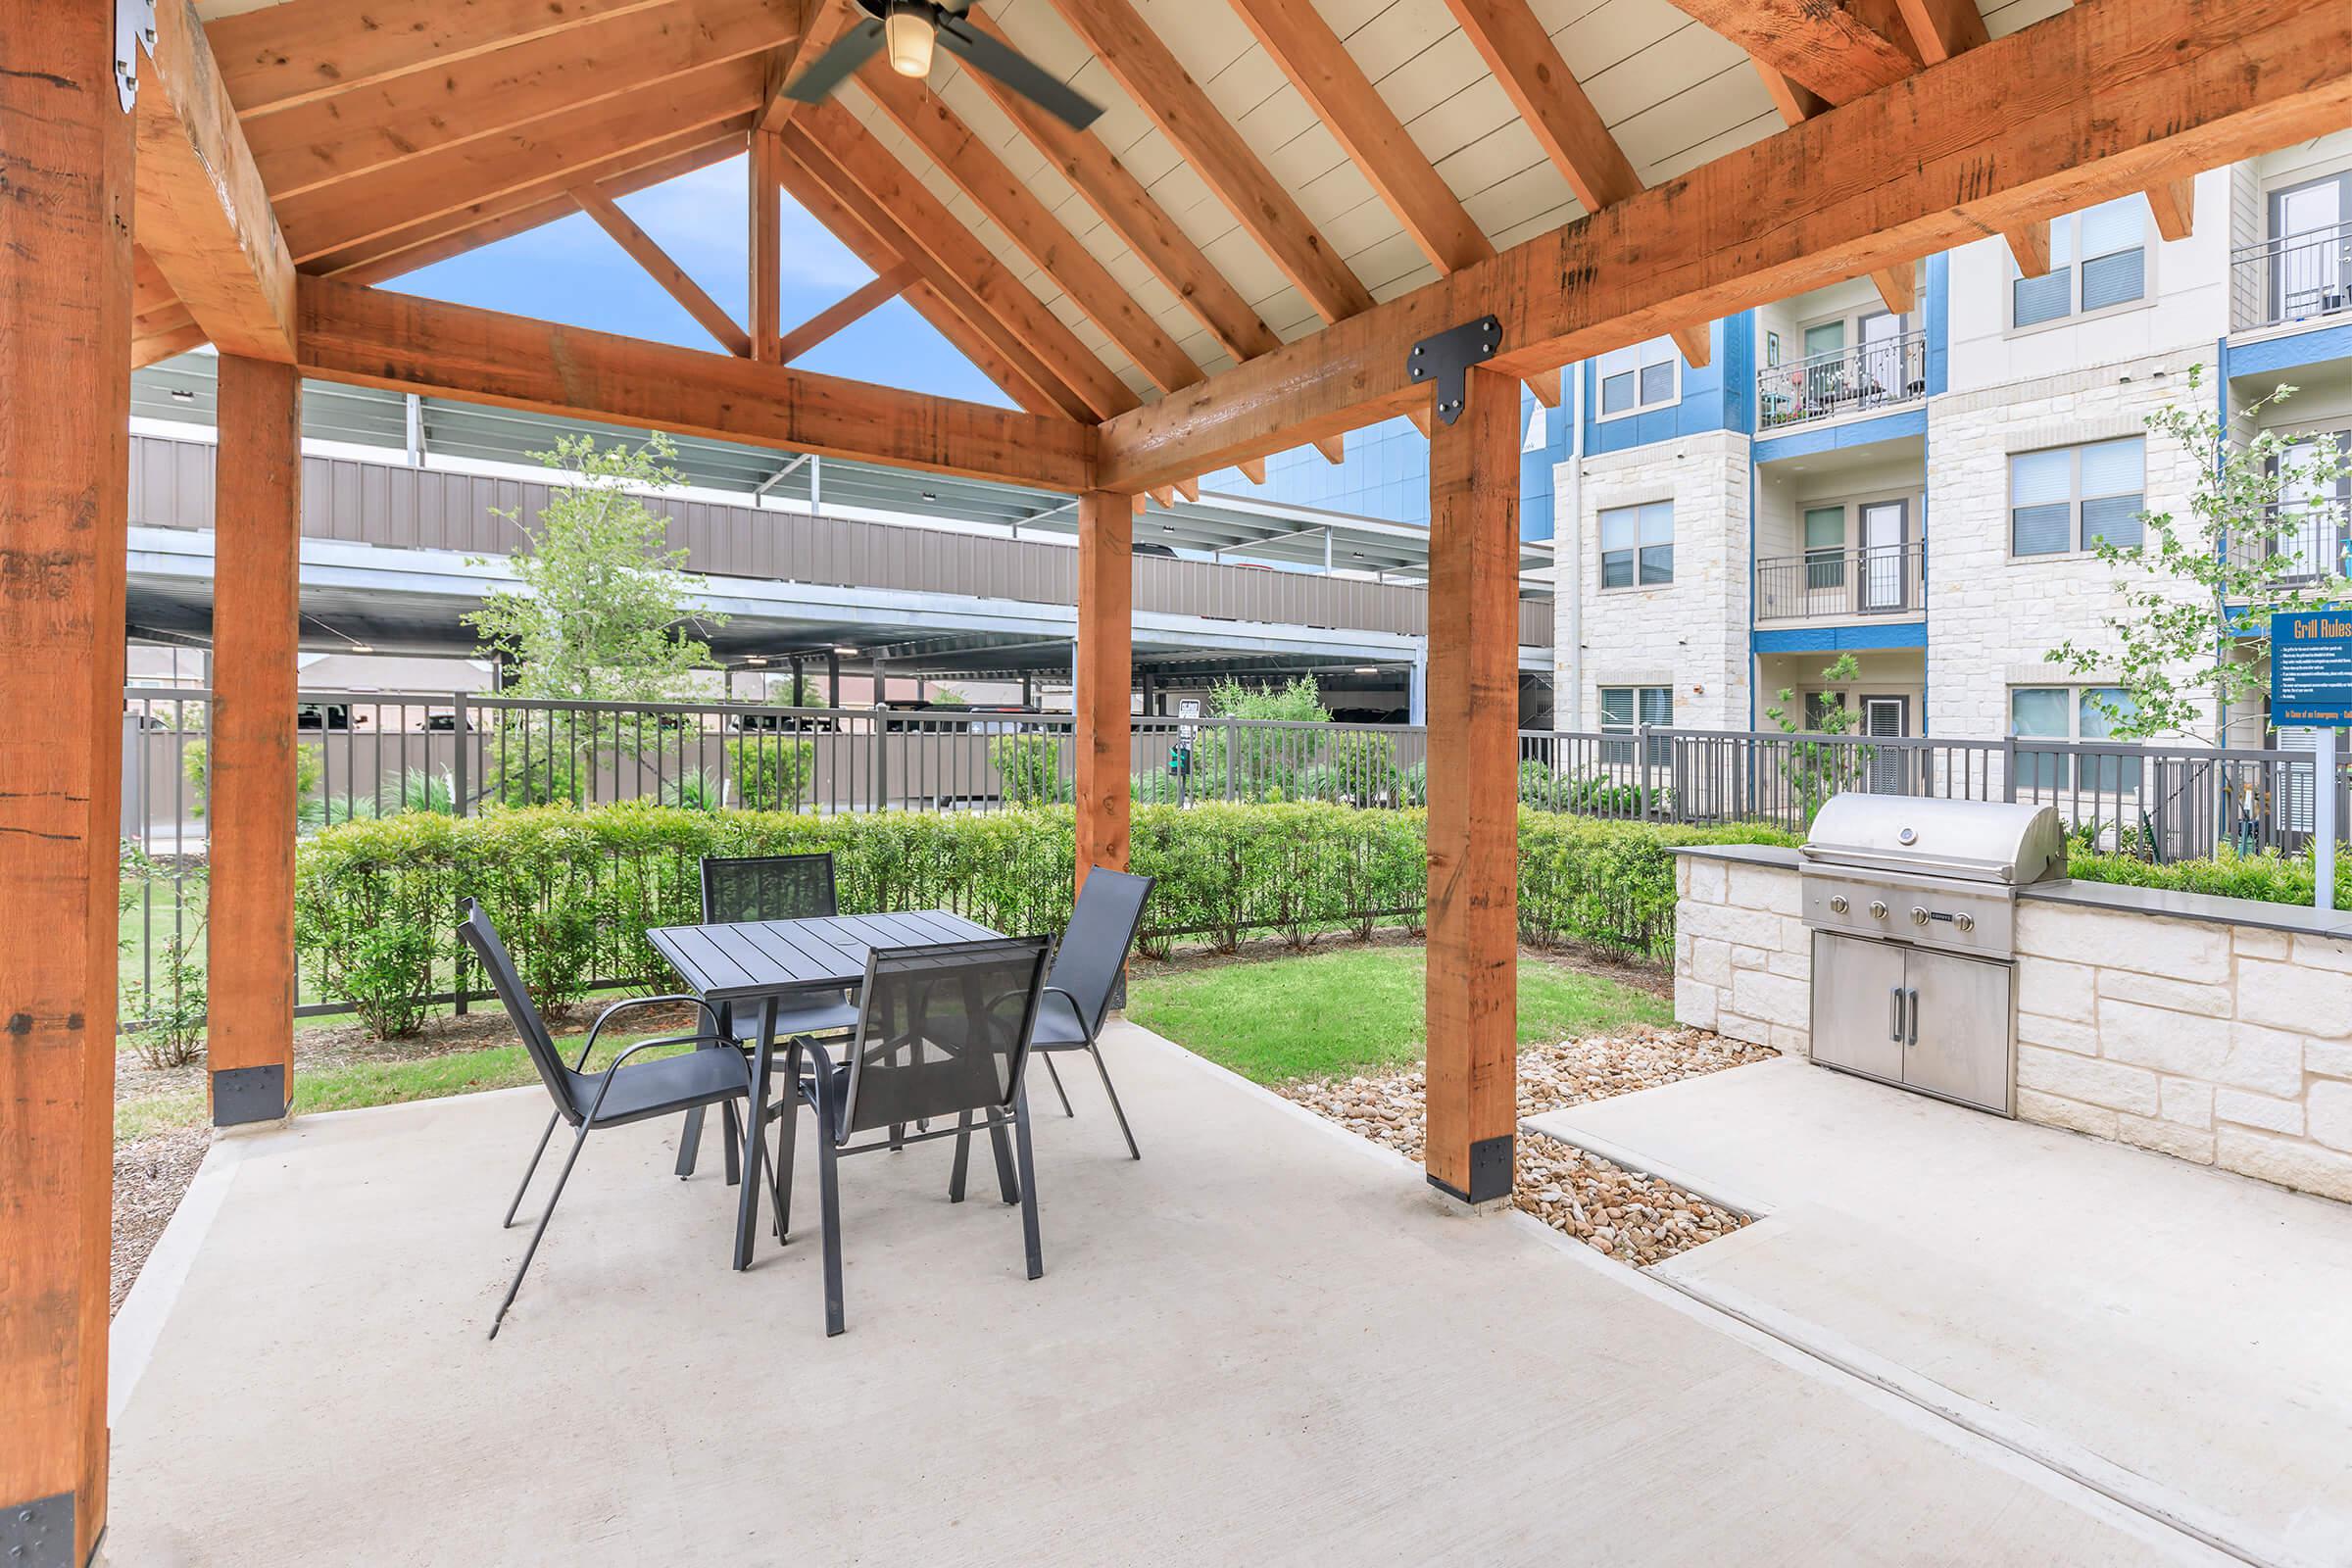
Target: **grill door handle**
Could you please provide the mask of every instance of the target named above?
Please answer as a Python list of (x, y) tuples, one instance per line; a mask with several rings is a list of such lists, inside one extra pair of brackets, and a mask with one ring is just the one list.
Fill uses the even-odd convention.
[(1890, 989), (1890, 1039), (1899, 1046), (1904, 1040), (1904, 988), (1897, 986)]
[(1918, 1029), (1919, 1002), (1917, 989), (1912, 989), (1907, 994), (1908, 1024), (1905, 1044), (1916, 1047), (1918, 1041)]

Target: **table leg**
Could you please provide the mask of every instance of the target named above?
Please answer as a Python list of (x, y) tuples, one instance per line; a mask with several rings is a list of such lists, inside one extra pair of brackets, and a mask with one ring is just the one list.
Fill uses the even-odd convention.
[(751, 1265), (758, 1221), (759, 1195), (762, 1184), (762, 1157), (765, 1148), (767, 1090), (779, 999), (772, 995), (761, 999), (753, 1066), (751, 1102), (745, 1119), (739, 1207), (733, 1265), (740, 1272)]

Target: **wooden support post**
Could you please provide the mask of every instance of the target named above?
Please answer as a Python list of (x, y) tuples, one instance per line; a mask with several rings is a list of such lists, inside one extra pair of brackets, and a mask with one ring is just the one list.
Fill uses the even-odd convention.
[(114, 6), (0, 0), (0, 188), (8, 192), (7, 243), (0, 245), (0, 1495), (11, 1542), (43, 1544), (33, 1560), (85, 1563), (106, 1521), (109, 1296), (125, 574), (129, 368), (133, 311), (133, 121), (118, 99)]
[(1480, 1204), (1511, 1193), (1516, 1113), (1516, 787), (1519, 507), (1518, 385), (1508, 374), (1474, 367), (1467, 371), (1466, 406), (1452, 424), (1432, 424), (1428, 705), (1428, 949), (1426, 990), (1427, 1085), (1425, 1166), (1430, 1183), (1457, 1199)]
[(1129, 857), (1133, 580), (1133, 500), (1129, 495), (1089, 490), (1079, 496), (1078, 647), (1075, 663), (1076, 873), (1080, 886), (1092, 864), (1124, 870)]
[(295, 368), (222, 355), (218, 366), (217, 575), (214, 616), (214, 681), (209, 760), (211, 887), (208, 916), (208, 1059), (215, 1126), (282, 1118), (290, 1102), (295, 993), (292, 922), (296, 806), (296, 725), (300, 442), (300, 378)]
[(749, 135), (749, 194), (750, 331), (752, 359), (760, 363), (781, 364), (781, 332), (780, 210), (783, 146), (779, 132), (756, 129)]

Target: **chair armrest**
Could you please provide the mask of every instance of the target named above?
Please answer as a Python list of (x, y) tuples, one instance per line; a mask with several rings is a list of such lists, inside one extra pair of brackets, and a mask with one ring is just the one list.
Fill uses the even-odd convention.
[(625, 999), (607, 1007), (593, 1023), (573, 1071), (583, 1071), (596, 1040), (608, 1021), (626, 1009), (659, 1004), (689, 1002), (697, 1005), (710, 1021), (713, 1038), (720, 1033), (720, 1021), (716, 1009), (701, 997), (684, 994), (670, 994), (659, 996)]
[(1089, 1041), (1093, 1040), (1095, 1026), (1089, 1023), (1084, 1008), (1077, 998), (1064, 988), (1049, 985), (1041, 989), (1041, 998), (1045, 995), (1051, 994), (1062, 996), (1070, 1004), (1082, 1028), (1087, 1034)]
[[(839, 1146), (844, 1140), (844, 1135), (839, 1128), (839, 1108), (830, 1104), (833, 1095), (832, 1062), (824, 1048), (810, 1037), (799, 1037), (799, 1048), (808, 1054), (812, 1060), (812, 1070), (808, 1085), (815, 1097), (819, 1133)], [(802, 1085), (796, 1081), (792, 1091), (798, 1093)], [(834, 1125), (828, 1125), (829, 1114)]]
[[(585, 1119), (592, 1124), (601, 1110), (603, 1101), (616, 1077), (618, 1069), (635, 1054), (657, 1047), (686, 1044), (701, 1045), (715, 1042), (731, 1045), (736, 1044), (717, 1036), (687, 1035), (644, 1040), (620, 1052), (610, 1065), (598, 1074), (598, 1088)], [(750, 1093), (752, 1086), (752, 1072), (749, 1060), (738, 1052), (732, 1055), (744, 1068), (746, 1093)]]

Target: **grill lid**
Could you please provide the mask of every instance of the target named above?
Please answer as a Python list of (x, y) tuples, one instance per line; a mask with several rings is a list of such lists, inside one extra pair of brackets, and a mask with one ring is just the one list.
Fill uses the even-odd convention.
[(2026, 886), (2065, 875), (2065, 839), (2059, 816), (2052, 807), (1846, 792), (1836, 795), (1822, 806), (1800, 854), (1811, 865), (1870, 868)]

